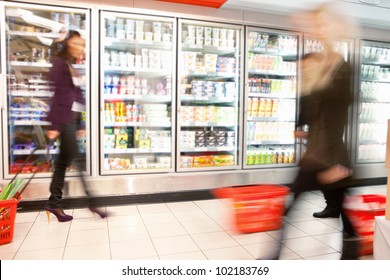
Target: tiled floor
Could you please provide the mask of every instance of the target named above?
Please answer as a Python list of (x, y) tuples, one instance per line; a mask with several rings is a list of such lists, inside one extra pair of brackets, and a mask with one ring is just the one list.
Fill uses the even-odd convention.
[[(175, 259), (188, 260), (252, 260), (258, 258), (266, 259), (271, 257), (279, 238), (278, 231), (273, 231), (248, 234), (235, 233), (232, 217), (231, 201), (215, 199), (183, 202), (131, 205), (111, 207), (105, 207), (110, 214), (106, 220), (95, 217), (86, 209), (77, 209), (65, 211), (75, 217), (71, 222), (58, 223), (53, 215), (49, 224), (45, 212), (18, 213), (15, 222), (15, 234), (12, 243), (0, 246), (0, 260), (33, 260), (37, 259), (72, 260), (86, 259), (91, 260), (171, 260)], [(286, 222), (288, 230), (281, 257), (283, 259), (331, 260), (340, 258), (341, 240), (340, 224), (338, 219), (317, 219), (312, 216), (313, 212), (323, 209), (325, 203), (320, 192), (305, 193)], [(385, 194), (386, 190), (385, 186), (375, 186), (356, 189), (356, 193), (374, 193)], [(372, 259), (372, 256), (365, 256), (361, 259)]]

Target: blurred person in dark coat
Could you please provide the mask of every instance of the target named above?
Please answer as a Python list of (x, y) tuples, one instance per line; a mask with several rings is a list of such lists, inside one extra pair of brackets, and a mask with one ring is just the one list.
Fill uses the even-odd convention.
[[(50, 196), (45, 208), (49, 219), (50, 213), (55, 215), (59, 222), (65, 222), (74, 219), (71, 215), (65, 214), (62, 208), (62, 199), (66, 169), (73, 163), (77, 169), (85, 191), (88, 196), (89, 194), (86, 182), (82, 172), (85, 168), (85, 157), (79, 151), (78, 139), (85, 134), (85, 129), (82, 123), (82, 113), (85, 109), (85, 101), (81, 89), (83, 81), (76, 73), (72, 65), (78, 59), (85, 53), (85, 40), (78, 31), (69, 31), (65, 39), (62, 42), (55, 44), (57, 53), (53, 61), (53, 66), (49, 75), (51, 81), (54, 87), (54, 96), (52, 97), (50, 111), (47, 118), (51, 123), (47, 133), (49, 140), (53, 141), (60, 138), (60, 152), (54, 164), (54, 171), (50, 187)], [(103, 218), (107, 216), (105, 213), (94, 206), (94, 199), (90, 198), (90, 210)]]
[(357, 259), (358, 255), (357, 251), (359, 239), (352, 223), (343, 209), (343, 202), (349, 185), (352, 172), (349, 161), (349, 152), (344, 139), (344, 130), (347, 124), (349, 107), (352, 101), (352, 80), (353, 75), (351, 66), (344, 60), (343, 56), (333, 50), (332, 44), (345, 29), (342, 17), (334, 13), (330, 6), (325, 4), (310, 12), (308, 18), (313, 27), (313, 32), (324, 44), (326, 50), (322, 53), (315, 53), (307, 54), (302, 61), (302, 87), (300, 99), (300, 110), (298, 126), (308, 125), (308, 132), (302, 131), (296, 131), (295, 136), (299, 138), (307, 138), (306, 150), (299, 164), (300, 170), (291, 188), (294, 198), (291, 204), (287, 207), (286, 216), (300, 194), (306, 191), (317, 190), (323, 191), (328, 204), (325, 212), (331, 209), (335, 212), (319, 213), (319, 215), (337, 217), (341, 214), (343, 229), (343, 245), (341, 259)]

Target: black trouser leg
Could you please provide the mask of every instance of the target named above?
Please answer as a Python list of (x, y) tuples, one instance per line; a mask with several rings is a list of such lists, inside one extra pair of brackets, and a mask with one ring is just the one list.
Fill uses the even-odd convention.
[(50, 186), (50, 194), (48, 205), (52, 208), (61, 208), (61, 205), (63, 192), (65, 177), (66, 170), (70, 165), (75, 156), (77, 155), (78, 151), (77, 141), (75, 135), (75, 125), (73, 124), (63, 125), (60, 136), (60, 153), (55, 162), (55, 168)]
[(323, 191), (324, 197), (326, 201), (327, 207), (338, 211), (341, 211), (342, 202), (343, 200), (343, 196), (344, 190), (337, 188), (336, 189), (326, 190)]

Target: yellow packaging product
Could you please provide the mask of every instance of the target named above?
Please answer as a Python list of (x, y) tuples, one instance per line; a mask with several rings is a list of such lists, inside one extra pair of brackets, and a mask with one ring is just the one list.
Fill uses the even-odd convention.
[(128, 146), (128, 135), (123, 134), (121, 135), (116, 135), (116, 148), (122, 149), (126, 149)]

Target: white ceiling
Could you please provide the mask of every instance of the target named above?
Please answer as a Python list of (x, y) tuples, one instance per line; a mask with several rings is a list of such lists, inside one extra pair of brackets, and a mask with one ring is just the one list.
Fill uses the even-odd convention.
[(272, 0), (274, 1), (266, 0), (228, 0), (223, 6), (222, 8), (239, 10), (247, 10), (255, 12), (267, 11), (268, 12), (293, 14), (299, 11), (311, 9), (320, 4), (326, 2), (336, 2), (340, 7), (340, 11), (355, 18), (362, 23), (373, 26), (377, 26), (390, 29), (390, 0), (380, 0), (380, 5), (371, 5), (365, 4), (357, 0), (333, 0), (329, 1), (325, 0)]

